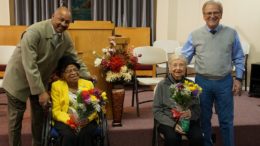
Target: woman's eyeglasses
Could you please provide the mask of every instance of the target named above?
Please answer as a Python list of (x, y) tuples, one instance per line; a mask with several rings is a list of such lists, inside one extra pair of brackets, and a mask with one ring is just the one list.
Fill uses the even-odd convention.
[(66, 73), (70, 74), (74, 72), (78, 73), (79, 71), (79, 69), (75, 68), (71, 69), (69, 69), (64, 71), (64, 73)]

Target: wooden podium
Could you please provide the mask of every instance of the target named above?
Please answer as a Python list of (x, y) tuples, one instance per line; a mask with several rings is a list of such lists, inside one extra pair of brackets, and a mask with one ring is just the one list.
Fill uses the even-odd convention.
[(95, 51), (99, 54), (102, 54), (102, 48), (104, 48), (108, 46), (108, 42), (107, 38), (111, 36), (113, 32), (114, 28), (114, 24), (111, 23), (107, 21), (74, 21), (76, 22), (70, 24), (70, 26), (68, 30), (71, 35), (72, 38), (76, 49), (78, 51), (79, 55), (87, 66), (91, 74), (97, 76), (98, 81), (96, 86), (102, 89), (103, 90), (107, 90), (107, 85), (103, 83), (106, 81), (101, 76), (100, 69), (94, 66), (95, 55), (93, 55), (93, 51)]

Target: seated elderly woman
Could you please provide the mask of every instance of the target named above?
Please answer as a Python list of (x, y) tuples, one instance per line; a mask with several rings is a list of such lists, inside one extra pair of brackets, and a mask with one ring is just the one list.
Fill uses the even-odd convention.
[(57, 69), (57, 73), (60, 79), (52, 83), (51, 90), (51, 96), (53, 105), (52, 110), (52, 114), (54, 122), (54, 126), (58, 131), (61, 136), (61, 140), (62, 146), (91, 146), (95, 144), (93, 144), (94, 134), (96, 129), (98, 125), (95, 119), (97, 119), (97, 113), (93, 113), (86, 117), (84, 122), (79, 122), (81, 128), (79, 132), (76, 130), (73, 124), (67, 123), (72, 119), (75, 121), (79, 120), (75, 115), (70, 112), (72, 104), (71, 102), (76, 101), (77, 95), (77, 91), (82, 88), (87, 89), (93, 89), (94, 85), (90, 81), (79, 78), (79, 73), (80, 65), (74, 60), (70, 56), (66, 56), (61, 58), (58, 64)]
[[(169, 74), (167, 78), (158, 83), (155, 93), (154, 98), (153, 108), (153, 112), (155, 120), (159, 122), (158, 131), (164, 135), (165, 141), (165, 146), (180, 146), (182, 142), (182, 137), (181, 139), (183, 133), (182, 129), (177, 130), (176, 127), (177, 120), (173, 117), (172, 110), (177, 109), (177, 105), (175, 101), (170, 97), (172, 97), (170, 89), (171, 85), (175, 85), (178, 83), (183, 83), (190, 80), (185, 78), (186, 66), (187, 62), (184, 56), (175, 54), (170, 54), (168, 62), (169, 70)], [(192, 104), (187, 110), (180, 112), (180, 118), (189, 119), (190, 123), (189, 130), (186, 134), (189, 140), (190, 146), (202, 146), (203, 144), (202, 134), (200, 124), (199, 118), (200, 114), (200, 109), (199, 100), (195, 100)]]

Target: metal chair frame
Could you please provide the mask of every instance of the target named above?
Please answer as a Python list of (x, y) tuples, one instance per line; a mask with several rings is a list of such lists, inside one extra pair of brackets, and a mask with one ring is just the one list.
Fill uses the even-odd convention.
[[(179, 41), (175, 40), (157, 40), (153, 43), (153, 47), (156, 47), (164, 49), (167, 54), (167, 62), (168, 60), (168, 55), (174, 53), (180, 53), (180, 45)], [(158, 75), (162, 75), (166, 74), (167, 77), (168, 71), (168, 67), (167, 63), (162, 63), (157, 65), (158, 68), (165, 69), (165, 72), (159, 72), (161, 73), (156, 72), (157, 77)]]
[[(167, 62), (167, 55), (165, 51), (163, 49), (150, 46), (145, 46), (141, 47), (138, 47), (133, 50), (135, 56), (138, 56), (138, 63), (142, 65), (154, 65)], [(134, 81), (132, 97), (132, 106), (134, 106), (134, 100), (136, 100), (136, 109), (138, 118), (140, 116), (139, 105), (140, 104), (141, 104), (153, 101), (153, 99), (141, 101), (139, 101), (139, 93), (148, 91), (152, 91), (154, 90), (150, 88), (146, 89), (140, 89), (140, 86), (144, 86), (149, 87), (157, 85), (158, 82), (165, 78), (161, 77), (150, 77), (152, 76), (144, 77), (140, 77), (135, 74), (134, 77)]]

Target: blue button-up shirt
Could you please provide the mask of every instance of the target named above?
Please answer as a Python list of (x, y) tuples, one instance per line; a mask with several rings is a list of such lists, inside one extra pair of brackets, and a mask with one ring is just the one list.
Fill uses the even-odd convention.
[[(242, 79), (244, 70), (244, 55), (239, 38), (238, 34), (236, 33), (235, 32), (234, 44), (233, 42), (232, 49), (232, 59), (234, 66), (235, 64), (236, 72), (236, 77)], [(182, 53), (188, 60), (188, 62), (190, 62), (195, 54), (195, 48), (193, 44), (192, 37), (192, 35), (190, 34), (187, 41), (184, 45), (182, 49)], [(222, 25), (218, 25), (215, 30), (218, 32), (221, 29)], [(209, 31), (210, 31), (209, 27), (208, 30)]]

